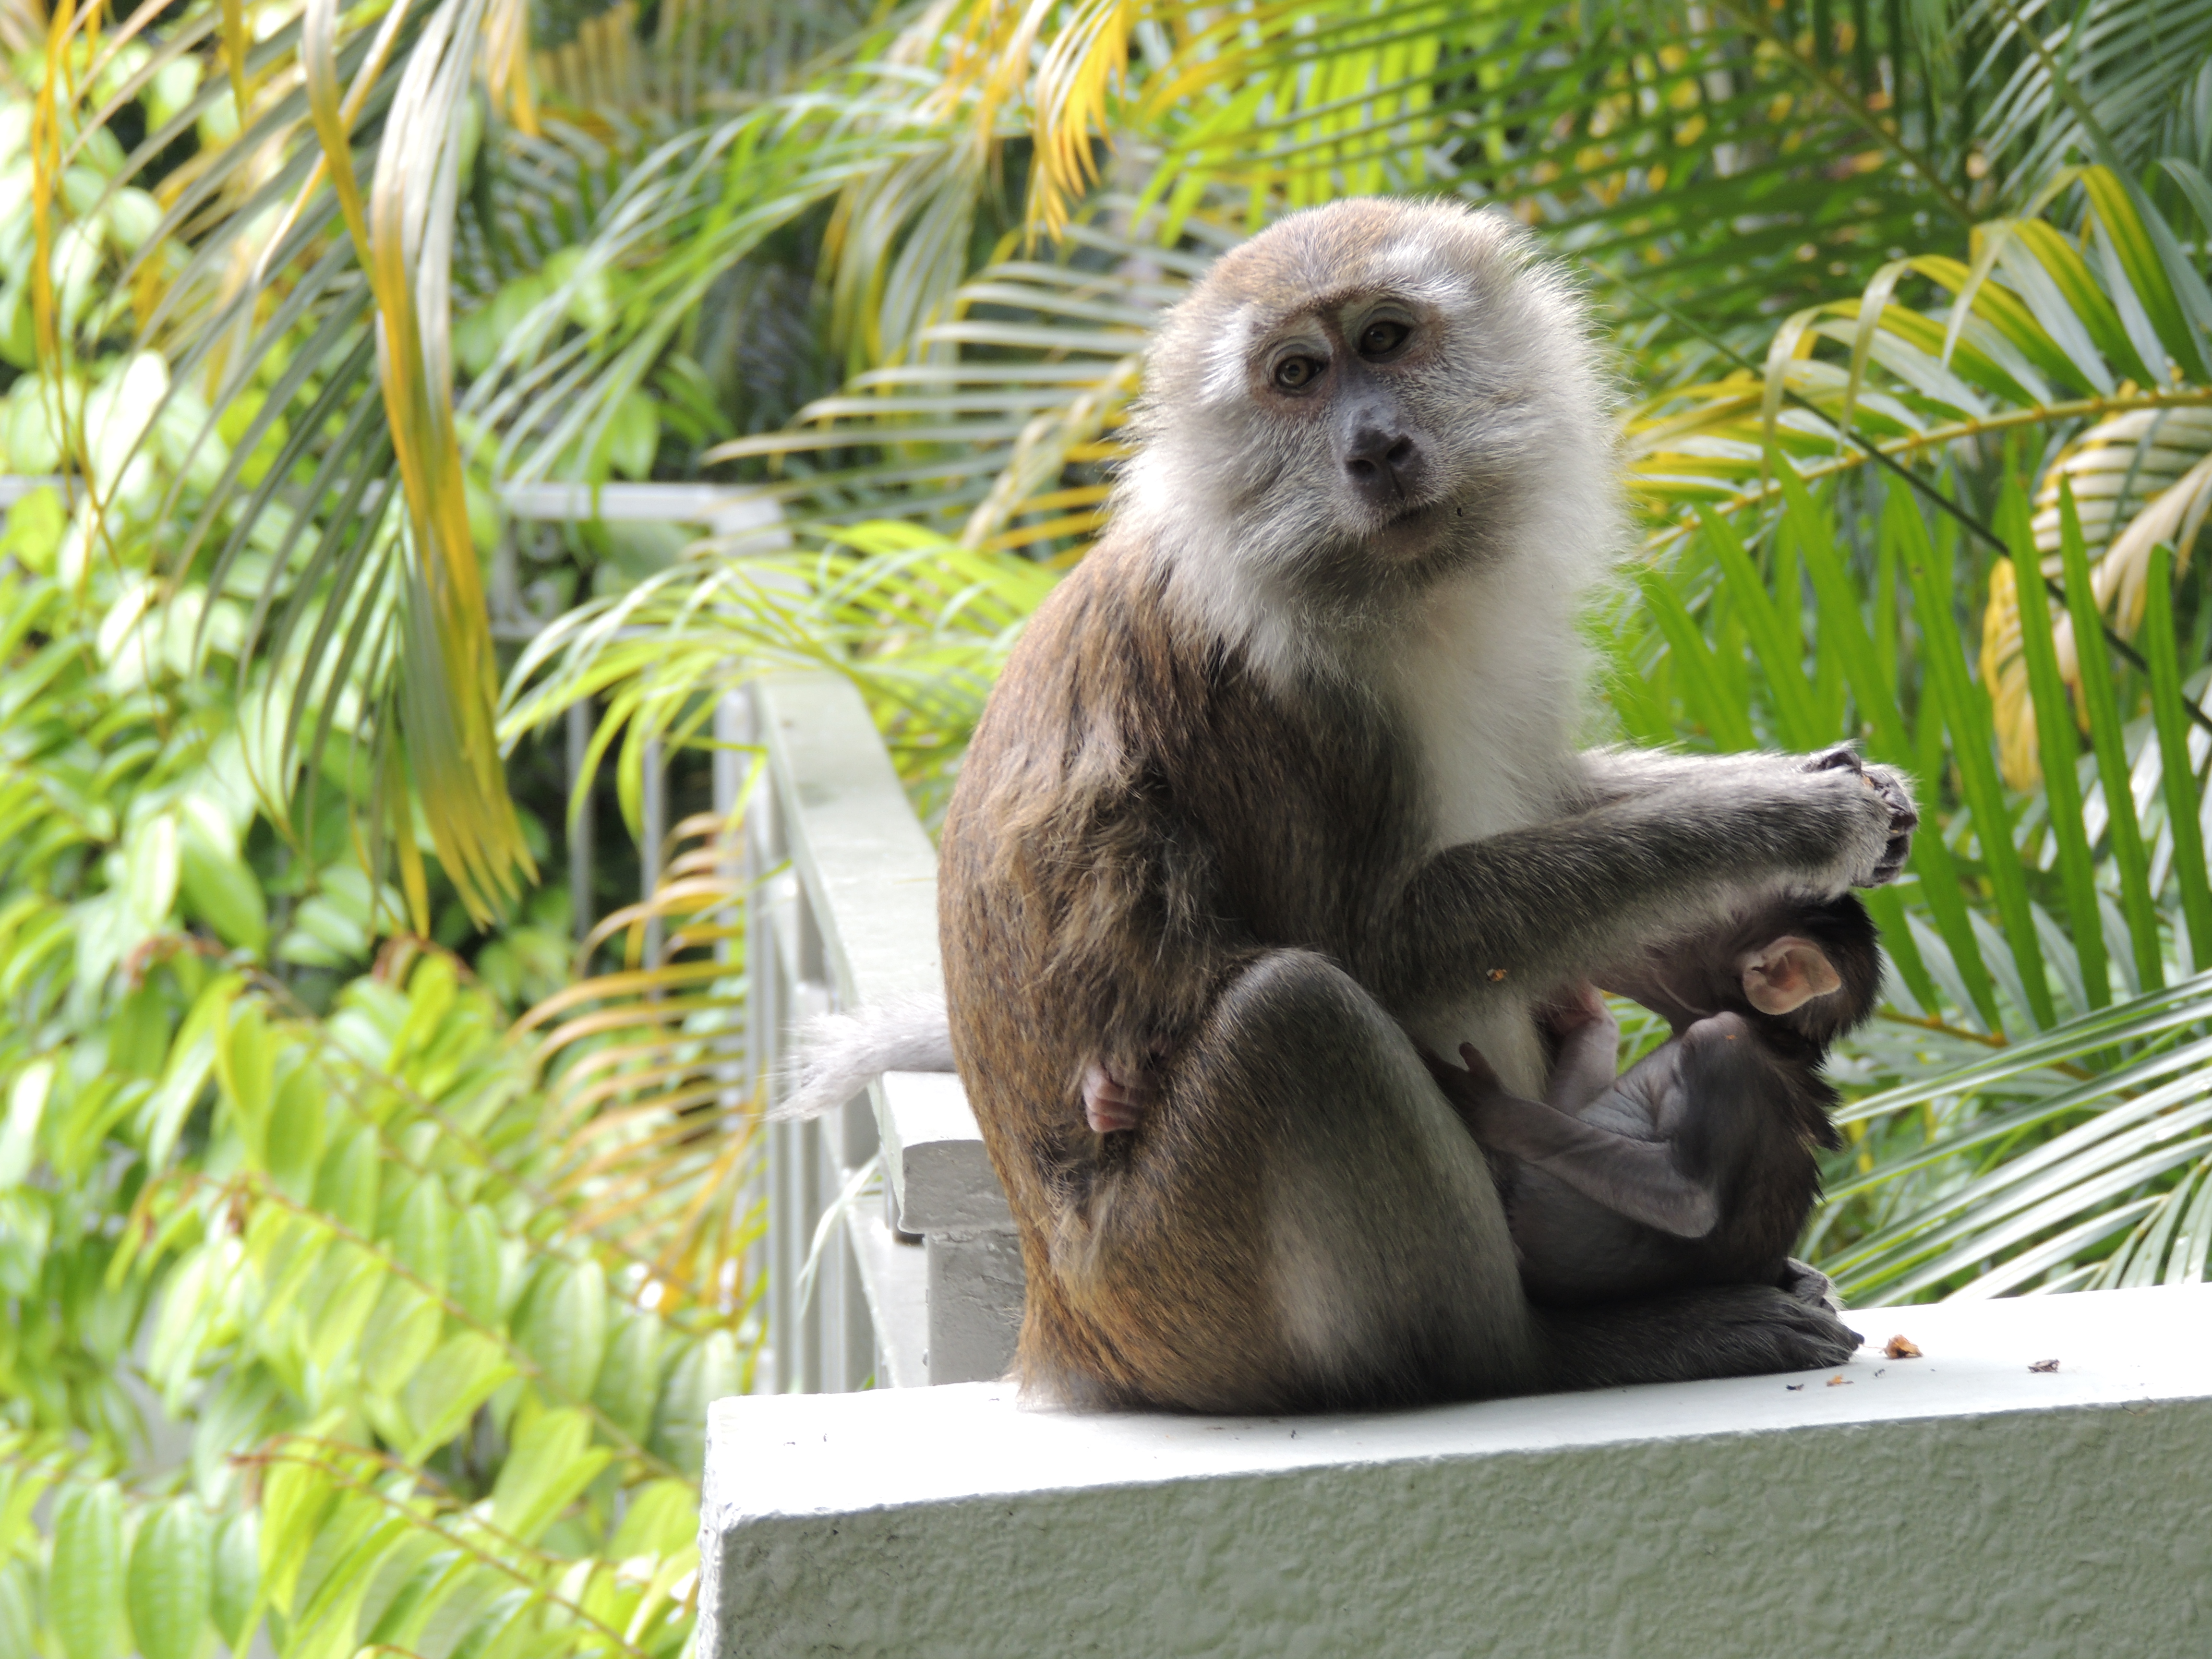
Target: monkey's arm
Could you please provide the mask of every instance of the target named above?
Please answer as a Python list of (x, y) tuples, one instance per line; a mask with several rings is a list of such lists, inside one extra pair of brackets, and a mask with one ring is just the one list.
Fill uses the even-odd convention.
[(1909, 778), (1897, 769), (1882, 765), (1866, 766), (1849, 744), (1840, 744), (1810, 757), (1762, 751), (1720, 755), (1681, 753), (1614, 746), (1583, 751), (1579, 756), (1579, 801), (1586, 809), (1630, 802), (1662, 792), (1689, 788), (1724, 794), (1747, 788), (1771, 787), (1778, 781), (1808, 771), (1835, 769), (1857, 774), (1890, 805), (1893, 829), (1882, 863), (1865, 885), (1881, 885), (1896, 878), (1909, 854), (1911, 835), (1918, 820)]
[(1620, 961), (1647, 943), (1707, 927), (1748, 889), (1789, 883), (1829, 895), (1885, 877), (1901, 822), (1888, 796), (1846, 767), (1762, 770), (1732, 776), (1728, 788), (1664, 787), (1545, 823), (1446, 848), (1429, 859), (1404, 889), (1389, 937), (1390, 958), (1376, 966), (1410, 1006), (1445, 988), (1509, 982), (1516, 991), (1586, 976), (1597, 964)]
[(1642, 1140), (1595, 1127), (1553, 1107), (1512, 1095), (1472, 1045), (1461, 1045), (1464, 1071), (1424, 1052), (1430, 1070), (1479, 1144), (1544, 1170), (1599, 1205), (1643, 1224), (1686, 1238), (1702, 1237), (1718, 1223), (1717, 1194), (1711, 1184), (1695, 1180), (1675, 1167), (1670, 1142)]

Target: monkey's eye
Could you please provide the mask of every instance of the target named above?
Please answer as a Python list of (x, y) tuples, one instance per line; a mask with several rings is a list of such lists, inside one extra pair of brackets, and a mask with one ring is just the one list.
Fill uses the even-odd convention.
[(1406, 343), (1411, 333), (1409, 325), (1395, 319), (1385, 318), (1370, 322), (1360, 334), (1358, 347), (1361, 356), (1370, 360), (1378, 360), (1394, 354)]
[(1273, 381), (1277, 388), (1286, 391), (1297, 391), (1305, 388), (1324, 371), (1325, 364), (1310, 356), (1288, 356), (1277, 365), (1273, 372)]

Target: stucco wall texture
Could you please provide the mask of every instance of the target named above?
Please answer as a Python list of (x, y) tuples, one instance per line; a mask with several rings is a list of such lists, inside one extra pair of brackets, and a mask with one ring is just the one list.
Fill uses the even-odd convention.
[[(2212, 1290), (2190, 1288), (1854, 1313), (1870, 1345), (1843, 1371), (1498, 1401), (1375, 1417), (1267, 1420), (1103, 1417), (1022, 1409), (1002, 1385), (720, 1401), (713, 1410), (702, 1534), (703, 1659), (860, 1653), (975, 1659), (1100, 1655), (1716, 1659), (1849, 1654), (2007, 1659), (2212, 1653)], [(1888, 1361), (1879, 1346), (1893, 1332), (1911, 1334), (1926, 1357)]]

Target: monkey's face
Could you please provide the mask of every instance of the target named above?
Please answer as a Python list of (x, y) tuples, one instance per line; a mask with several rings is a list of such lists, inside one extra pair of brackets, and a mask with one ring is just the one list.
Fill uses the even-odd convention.
[(1210, 584), (1244, 573), (1281, 592), (1352, 613), (1534, 546), (1580, 550), (1565, 562), (1601, 563), (1616, 524), (1607, 392), (1577, 297), (1510, 220), (1444, 204), (1355, 200), (1290, 216), (1223, 259), (1164, 325), (1147, 363), (1147, 396), (1135, 427), (1141, 450), (1127, 471), (1123, 502), (1186, 560), (1218, 565)]
[(1429, 392), (1446, 349), (1449, 327), (1444, 312), (1425, 299), (1385, 288), (1306, 308), (1262, 330), (1246, 354), (1247, 395), (1256, 428), (1273, 428), (1272, 447), (1297, 460), (1323, 487), (1320, 503), (1330, 527), (1378, 559), (1397, 562), (1431, 551), (1463, 510), (1455, 498), (1458, 477)]

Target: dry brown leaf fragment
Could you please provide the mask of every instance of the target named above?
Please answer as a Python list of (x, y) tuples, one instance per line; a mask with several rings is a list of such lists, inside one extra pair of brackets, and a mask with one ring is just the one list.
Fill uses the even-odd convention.
[(1883, 1350), (1886, 1358), (1898, 1359), (1923, 1357), (1922, 1350), (1910, 1340), (1902, 1334), (1895, 1334), (1889, 1339)]
[(2054, 1373), (2058, 1370), (2060, 1361), (2055, 1358), (2030, 1363), (2027, 1368), (2032, 1373)]

